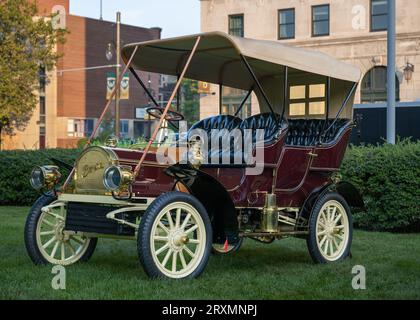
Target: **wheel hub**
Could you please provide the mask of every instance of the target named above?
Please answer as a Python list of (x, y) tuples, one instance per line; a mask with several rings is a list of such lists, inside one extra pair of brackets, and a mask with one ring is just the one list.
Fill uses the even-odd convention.
[(172, 249), (177, 250), (179, 250), (185, 245), (189, 242), (189, 237), (182, 231), (184, 230), (178, 230), (173, 233), (169, 235), (169, 240), (171, 244)]
[(328, 222), (330, 223), (327, 223), (326, 227), (326, 231), (329, 237), (332, 237), (334, 234), (334, 229), (335, 229), (332, 223)]
[(69, 239), (70, 238), (68, 234), (64, 233), (64, 230), (65, 226), (63, 222), (59, 222), (56, 227), (55, 230), (55, 237), (58, 241), (63, 242), (67, 242)]

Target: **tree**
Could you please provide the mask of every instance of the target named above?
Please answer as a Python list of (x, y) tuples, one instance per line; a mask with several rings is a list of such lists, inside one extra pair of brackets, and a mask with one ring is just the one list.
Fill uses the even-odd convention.
[(181, 88), (182, 102), (180, 108), (180, 112), (185, 116), (185, 120), (187, 121), (189, 125), (193, 124), (199, 120), (200, 116), (200, 107), (199, 98), (200, 96), (198, 92), (198, 82), (194, 80), (184, 79), (182, 82)]
[(0, 0), (0, 133), (4, 132), (9, 135), (13, 135), (16, 130), (23, 130), (26, 126), (32, 115), (37, 103), (37, 91), (40, 82), (39, 73), (41, 69), (50, 70), (55, 66), (59, 55), (54, 49), (58, 43), (63, 43), (66, 30), (54, 28), (55, 16), (42, 18), (37, 16), (38, 10), (35, 2), (24, 0)]

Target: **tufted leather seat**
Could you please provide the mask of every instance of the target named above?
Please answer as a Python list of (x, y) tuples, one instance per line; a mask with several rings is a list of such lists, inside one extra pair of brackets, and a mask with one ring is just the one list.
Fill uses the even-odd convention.
[(276, 116), (271, 113), (264, 113), (252, 116), (244, 120), (241, 124), (240, 128), (243, 132), (246, 129), (251, 129), (253, 137), (253, 143), (257, 142), (256, 141), (256, 130), (260, 129), (264, 130), (264, 144), (270, 144), (274, 142), (278, 139), (280, 135), (287, 127), (287, 121), (284, 120), (281, 125), (279, 123), (280, 115)]
[[(294, 119), (289, 121), (289, 129), (288, 134), (286, 140), (286, 145), (297, 146), (311, 146), (315, 145), (319, 142), (321, 133), (322, 133), (323, 129), (326, 129), (333, 123), (334, 119), (329, 119), (328, 121), (319, 119)], [(322, 143), (329, 144), (335, 141), (351, 123), (351, 120), (345, 119), (338, 119), (330, 130), (323, 136)]]
[[(240, 164), (242, 165), (246, 163), (241, 141), (243, 142), (247, 137), (247, 129), (252, 135), (252, 142), (254, 147), (257, 139), (256, 129), (264, 129), (264, 144), (270, 144), (276, 141), (280, 135), (287, 127), (287, 121), (283, 121), (282, 125), (278, 125), (278, 117), (270, 113), (264, 113), (248, 118), (243, 121), (236, 117), (228, 115), (221, 115), (202, 120), (192, 126), (188, 133), (188, 139), (190, 139), (197, 133), (197, 129), (203, 130), (207, 133), (208, 145), (209, 151), (204, 156), (208, 163), (214, 163), (214, 159), (219, 159), (219, 163), (225, 163), (228, 158), (230, 164)], [(211, 147), (215, 139), (219, 139), (219, 148), (212, 149)], [(222, 144), (228, 137), (225, 135), (230, 135), (230, 141), (229, 145)], [(216, 129), (219, 131), (211, 131)]]
[(209, 134), (211, 130), (216, 129), (222, 130), (223, 129), (232, 130), (239, 127), (243, 121), (239, 118), (234, 116), (228, 115), (218, 115), (220, 116), (209, 117), (211, 118), (204, 119), (198, 122), (191, 127), (190, 132), (195, 129), (200, 129), (205, 130)]
[[(236, 142), (238, 142), (237, 136), (233, 135), (230, 139), (229, 145), (224, 145), (224, 140), (229, 138), (228, 135), (232, 134), (233, 130), (238, 130), (235, 132), (241, 135), (241, 132), (239, 128), (242, 122), (242, 119), (229, 115), (219, 115), (199, 121), (191, 127), (188, 133), (188, 140), (191, 140), (194, 136), (198, 135), (200, 130), (203, 130), (207, 137), (207, 146), (208, 150), (202, 148), (203, 155), (207, 162), (208, 163), (214, 163), (218, 158), (219, 163), (223, 163), (228, 158), (230, 163), (234, 163), (235, 154), (239, 154), (241, 158), (240, 162), (243, 163), (243, 158), (241, 150), (238, 148), (242, 145)], [(212, 144), (216, 144), (216, 139), (218, 142), (219, 148), (211, 149)], [(200, 137), (201, 140), (203, 137)]]

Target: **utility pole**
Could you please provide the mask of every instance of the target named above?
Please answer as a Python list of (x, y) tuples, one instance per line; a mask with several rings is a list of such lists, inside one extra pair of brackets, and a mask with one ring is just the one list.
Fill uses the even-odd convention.
[(103, 0), (100, 0), (100, 20), (103, 20)]
[[(116, 29), (117, 27), (116, 35), (117, 39), (116, 40), (116, 78), (117, 80), (120, 78), (121, 50), (121, 34), (120, 30), (121, 26), (121, 13), (117, 11), (117, 22)], [(116, 83), (115, 107), (115, 135), (117, 139), (120, 137), (120, 93), (121, 83)]]
[(388, 62), (387, 73), (387, 142), (391, 144), (395, 144), (396, 134), (396, 7), (395, 0), (388, 0), (388, 20), (387, 43), (388, 41), (387, 50), (388, 51), (387, 58)]

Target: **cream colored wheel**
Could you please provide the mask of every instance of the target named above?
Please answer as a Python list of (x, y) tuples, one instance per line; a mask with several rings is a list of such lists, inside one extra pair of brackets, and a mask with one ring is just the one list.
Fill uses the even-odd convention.
[(178, 278), (187, 276), (196, 269), (203, 256), (206, 238), (204, 223), (198, 212), (194, 207), (186, 203), (178, 202), (167, 206), (159, 215), (153, 224), (150, 241), (153, 258), (159, 270), (164, 274), (172, 278)]
[(352, 220), (349, 206), (341, 195), (334, 193), (329, 193), (320, 198), (314, 206), (312, 215), (309, 222), (310, 234), (307, 241), (309, 251), (314, 261), (320, 263), (333, 262), (341, 260), (349, 256), (352, 239)]
[(84, 256), (88, 249), (91, 239), (64, 231), (65, 223), (65, 209), (64, 204), (57, 203), (46, 207), (42, 208), (36, 229), (36, 243), (39, 251), (44, 259), (49, 263), (57, 265), (70, 265), (77, 262)]
[(190, 195), (178, 192), (171, 192), (161, 196), (155, 200), (142, 218), (139, 229), (139, 241), (138, 243), (140, 260), (147, 274), (151, 277), (165, 277), (173, 279), (194, 278), (201, 274), (207, 263), (211, 247), (212, 236), (211, 229), (211, 223), (204, 208), (198, 200)]
[(349, 222), (344, 208), (337, 200), (332, 200), (325, 203), (321, 209), (321, 213), (318, 217), (317, 222), (317, 241), (318, 247), (326, 260), (331, 261), (336, 261), (342, 256), (343, 252), (346, 248), (349, 236)]

